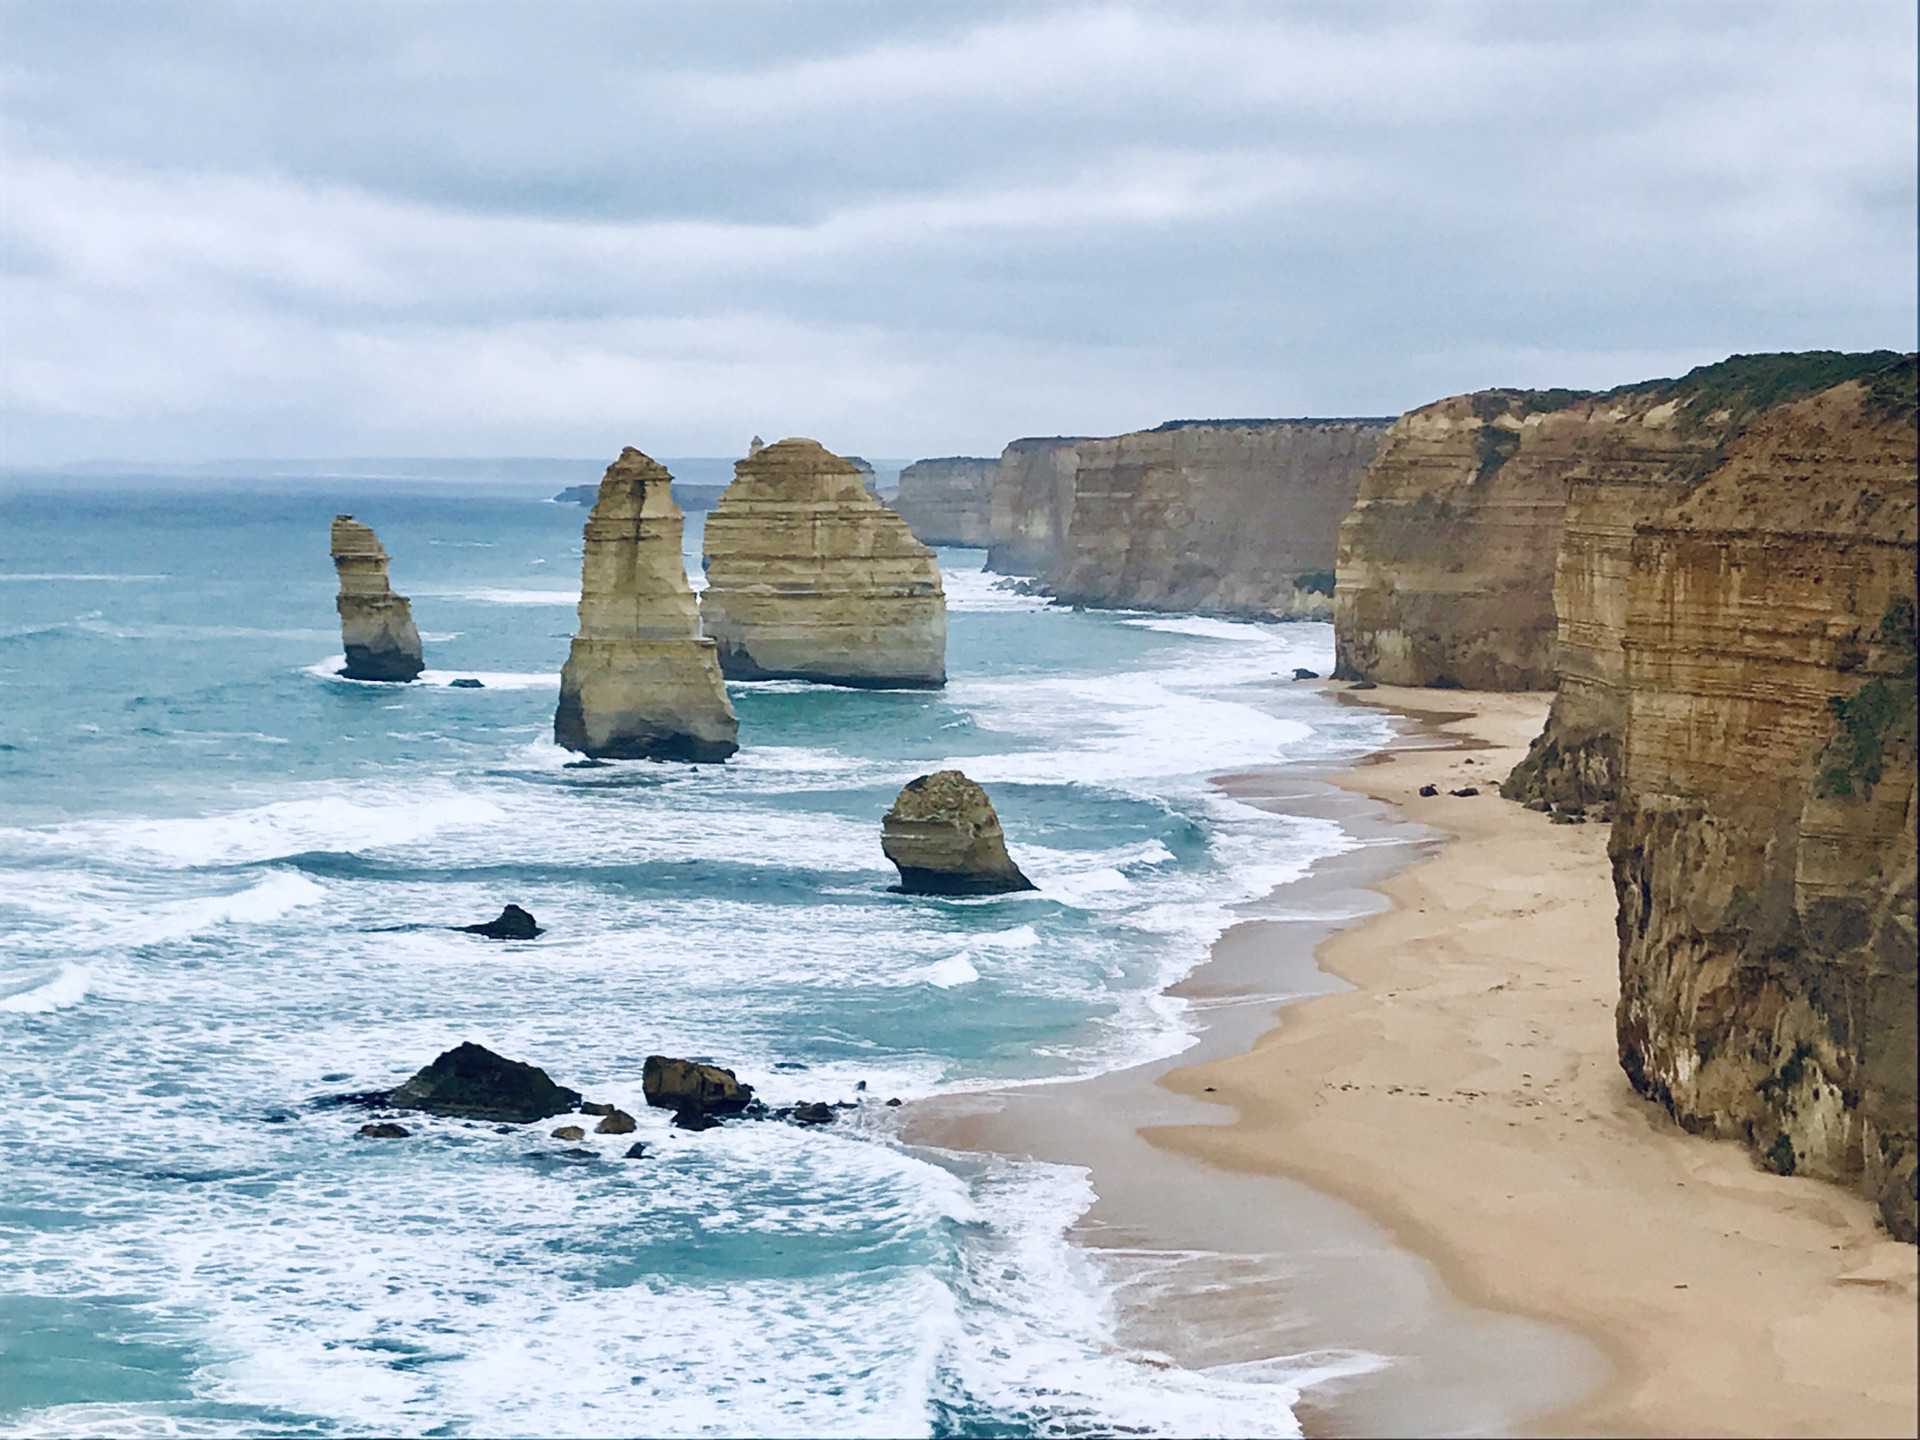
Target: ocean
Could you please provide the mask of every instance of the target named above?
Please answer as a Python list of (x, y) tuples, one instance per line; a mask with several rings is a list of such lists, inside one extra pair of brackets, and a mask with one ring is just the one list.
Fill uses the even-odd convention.
[[(574, 627), (584, 509), (548, 500), (550, 488), (235, 476), (213, 481), (13, 481), (0, 496), (0, 1424), (4, 1434), (845, 1435), (1294, 1434), (1294, 1382), (1326, 1357), (1194, 1371), (1148, 1362), (1115, 1342), (1115, 1282), (1065, 1231), (1093, 1198), (1085, 1170), (906, 1146), (887, 1101), (1088, 1076), (1181, 1052), (1195, 1021), (1164, 989), (1199, 964), (1238, 906), (1358, 843), (1331, 820), (1263, 812), (1222, 797), (1208, 777), (1260, 765), (1335, 765), (1384, 743), (1389, 723), (1290, 682), (1294, 667), (1331, 668), (1331, 627), (1063, 609), (1009, 589), (975, 551), (945, 550), (951, 683), (941, 693), (852, 691), (785, 682), (733, 685), (742, 752), (723, 767), (627, 763), (572, 769), (549, 735), (559, 669)], [(404, 1142), (357, 1139), (364, 1115), (325, 1098), (389, 1084), (470, 1039), (638, 1116), (638, 1134), (563, 1143), (548, 1130), (419, 1117)], [(907, 779), (951, 765), (988, 786), (1034, 894), (971, 900), (899, 896), (878, 842), (881, 816)], [(408, 687), (342, 681), (327, 523), (338, 510), (376, 527), (424, 638), (429, 670)], [(854, 1101), (830, 1128), (746, 1121), (690, 1135), (643, 1105), (640, 1065), (653, 1052), (725, 1063), (771, 1102)], [(548, 927), (533, 943), (493, 943), (447, 928), (492, 918), (511, 900)], [(698, 516), (689, 516), (687, 557), (698, 576)]]

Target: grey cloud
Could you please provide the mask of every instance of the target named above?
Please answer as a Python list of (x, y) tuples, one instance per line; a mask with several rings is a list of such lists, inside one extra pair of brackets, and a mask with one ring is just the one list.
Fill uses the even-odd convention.
[(1914, 15), (1901, 5), (896, 5), (77, 5), (8, 10), (4, 342), (9, 460), (164, 450), (174, 453), (589, 452), (626, 438), (670, 454), (728, 450), (750, 429), (826, 432), (844, 448), (898, 455), (988, 450), (1018, 432), (1112, 430), (1204, 413), (1383, 413), (1483, 383), (1602, 384), (1681, 368), (1738, 349), (1913, 344)]

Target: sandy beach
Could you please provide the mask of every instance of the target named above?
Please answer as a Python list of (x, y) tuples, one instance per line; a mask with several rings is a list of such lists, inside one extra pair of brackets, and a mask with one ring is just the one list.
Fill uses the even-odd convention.
[[(1499, 798), (1494, 788), (1539, 729), (1549, 697), (1381, 689), (1342, 696), (1408, 717), (1406, 741), (1326, 783), (1277, 771), (1220, 778), (1246, 803), (1339, 819), (1363, 844), (1254, 907), (1216, 943), (1211, 961), (1176, 989), (1202, 1022), (1200, 1045), (1174, 1060), (1073, 1084), (951, 1098), (911, 1108), (909, 1140), (1089, 1166), (1099, 1199), (1074, 1231), (1122, 1281), (1123, 1342), (1186, 1366), (1241, 1365), (1260, 1356), (1302, 1352), (1297, 1410), (1310, 1435), (1417, 1433), (1908, 1435), (1916, 1434), (1916, 1250), (1887, 1238), (1864, 1201), (1819, 1181), (1763, 1173), (1738, 1145), (1688, 1135), (1630, 1090), (1614, 1058), (1616, 959), (1605, 825), (1560, 825)], [(1374, 1371), (1343, 1364), (1359, 1351), (1388, 1359)]]

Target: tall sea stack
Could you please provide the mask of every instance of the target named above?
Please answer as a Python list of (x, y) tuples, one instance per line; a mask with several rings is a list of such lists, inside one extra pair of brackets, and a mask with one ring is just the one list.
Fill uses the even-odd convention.
[(712, 641), (702, 637), (698, 609), (685, 572), (682, 553), (683, 515), (671, 496), (669, 471), (629, 446), (606, 472), (585, 531), (579, 628), (563, 670), (553, 733), (561, 746), (597, 758), (722, 761), (737, 751), (737, 721), (723, 684)]
[(932, 551), (915, 539), (901, 518), (874, 498), (859, 468), (810, 439), (789, 438), (755, 452), (735, 465), (736, 478), (705, 524), (708, 587), (700, 599), (705, 632), (717, 644), (720, 667), (730, 679), (801, 679), (863, 688), (936, 687), (945, 683), (946, 609), (939, 569)]
[(408, 599), (391, 591), (388, 575), (389, 558), (371, 527), (346, 515), (336, 515), (331, 528), (331, 554), (340, 581), (336, 605), (341, 621), (346, 666), (338, 673), (349, 679), (407, 683), (425, 669), (420, 638), (413, 620)]

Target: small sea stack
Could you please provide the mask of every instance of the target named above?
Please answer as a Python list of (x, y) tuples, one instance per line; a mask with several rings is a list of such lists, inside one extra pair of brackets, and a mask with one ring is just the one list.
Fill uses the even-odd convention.
[(388, 574), (389, 558), (372, 528), (348, 515), (336, 515), (331, 526), (331, 555), (340, 581), (336, 606), (341, 620), (346, 665), (339, 673), (349, 679), (408, 683), (424, 670), (422, 647), (407, 598), (392, 592)]
[(1036, 889), (1009, 857), (1000, 821), (985, 790), (958, 770), (945, 770), (911, 780), (899, 794), (882, 824), (883, 853), (900, 871), (900, 892), (943, 895), (987, 895)]
[(699, 610), (685, 572), (682, 550), (683, 514), (672, 498), (670, 472), (643, 453), (629, 446), (606, 472), (585, 530), (579, 629), (564, 667), (553, 731), (557, 744), (593, 758), (721, 762), (738, 750), (736, 716), (726, 693), (713, 641), (702, 636)]
[(731, 679), (791, 679), (869, 688), (932, 688), (945, 684), (946, 607), (938, 564), (931, 550), (914, 538), (904, 521), (875, 497), (858, 465), (809, 439), (789, 438), (756, 450), (735, 465), (735, 479), (707, 520), (704, 535), (708, 585), (700, 600), (704, 631), (716, 643), (722, 672)]

